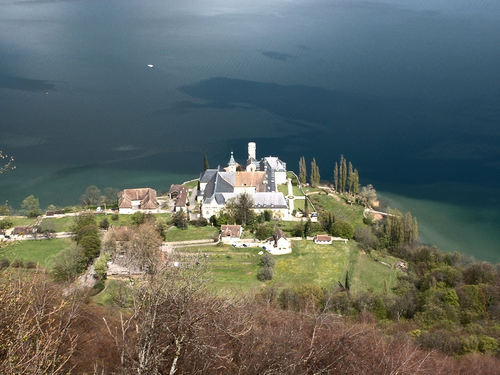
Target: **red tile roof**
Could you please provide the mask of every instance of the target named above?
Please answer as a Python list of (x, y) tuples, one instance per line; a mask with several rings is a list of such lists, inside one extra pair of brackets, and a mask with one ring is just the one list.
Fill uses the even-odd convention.
[(135, 189), (126, 189), (119, 193), (119, 208), (132, 208), (132, 201), (141, 200), (139, 208), (142, 209), (155, 209), (159, 207), (157, 200), (157, 195), (155, 190), (150, 188), (139, 188)]

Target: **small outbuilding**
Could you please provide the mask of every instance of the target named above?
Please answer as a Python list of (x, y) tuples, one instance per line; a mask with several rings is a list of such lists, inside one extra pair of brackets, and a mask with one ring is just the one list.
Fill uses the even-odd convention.
[(180, 211), (181, 209), (185, 211), (188, 198), (188, 189), (183, 185), (175, 185), (175, 184), (170, 186), (169, 197), (175, 202), (174, 207), (174, 212)]
[(274, 255), (278, 255), (287, 254), (292, 252), (291, 245), (290, 241), (286, 237), (283, 231), (279, 227), (274, 233), (272, 237), (268, 238), (265, 245), (263, 247), (265, 250)]
[(241, 225), (222, 225), (220, 234), (221, 240), (224, 243), (232, 243), (232, 242), (240, 240), (242, 233), (243, 229)]
[(331, 236), (324, 234), (319, 234), (321, 235), (316, 235), (313, 240), (315, 244), (326, 245), (332, 244), (333, 239)]

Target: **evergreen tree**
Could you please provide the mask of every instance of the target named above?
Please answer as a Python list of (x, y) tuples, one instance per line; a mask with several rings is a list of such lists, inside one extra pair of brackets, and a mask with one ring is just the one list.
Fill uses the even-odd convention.
[(316, 162), (314, 157), (311, 162), (311, 167), (310, 178), (310, 185), (314, 187), (315, 185), (316, 187)]
[(208, 168), (209, 170), (209, 164), (208, 159), (206, 153), (204, 155), (204, 170), (205, 172)]
[(319, 166), (316, 162), (315, 170), (316, 168), (315, 175), (315, 184), (317, 187), (320, 183), (320, 173)]
[(305, 216), (308, 217), (309, 215), (309, 203), (307, 197), (305, 199), (304, 207), (304, 211), (303, 211)]
[(311, 224), (312, 224), (310, 219), (308, 219), (305, 224), (304, 227), (304, 232), (303, 237), (306, 238), (309, 236), (311, 229)]
[(302, 156), (299, 161), (299, 179), (301, 184), (303, 184), (307, 182), (307, 170), (305, 158)]
[(334, 173), (334, 178), (333, 183), (334, 181), (334, 187), (336, 191), (338, 191), (339, 185), (339, 171), (338, 164), (339, 163), (335, 162)]
[(357, 169), (355, 169), (354, 172), (353, 190), (354, 195), (355, 194), (358, 194), (359, 190), (359, 174)]
[(351, 193), (353, 192), (354, 180), (354, 174), (353, 167), (351, 162), (349, 162), (348, 165), (348, 189), (349, 193)]
[(415, 216), (413, 219), (413, 236), (414, 242), (418, 242), (419, 240), (419, 234), (417, 218)]
[(347, 178), (347, 171), (346, 160), (343, 155), (341, 155), (340, 162), (340, 183), (341, 191), (344, 192), (345, 192), (346, 188)]

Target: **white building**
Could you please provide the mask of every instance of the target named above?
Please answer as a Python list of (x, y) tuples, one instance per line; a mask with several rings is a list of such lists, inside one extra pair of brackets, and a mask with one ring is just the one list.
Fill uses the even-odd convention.
[(263, 248), (270, 253), (274, 255), (280, 255), (287, 254), (292, 252), (291, 245), (290, 241), (286, 238), (282, 230), (278, 228), (273, 235), (273, 236), (268, 239), (265, 246)]
[(140, 188), (136, 189), (126, 189), (120, 192), (119, 197), (119, 214), (132, 214), (136, 212), (156, 213), (159, 212), (159, 205), (157, 198), (156, 190), (149, 188)]
[(265, 210), (272, 210), (274, 218), (286, 220), (290, 218), (290, 214), (285, 196), (278, 190), (277, 186), (282, 183), (286, 183), (286, 164), (276, 157), (266, 157), (260, 160), (256, 160), (256, 145), (251, 141), (248, 145), (248, 157), (246, 170), (240, 171), (241, 167), (235, 160), (232, 151), (227, 167), (207, 170), (202, 173), (200, 177), (199, 189), (197, 193), (197, 200), (201, 205), (202, 216), (207, 219), (219, 213), (225, 206), (228, 200), (235, 198), (240, 194), (248, 193), (254, 201), (254, 212), (259, 213)]

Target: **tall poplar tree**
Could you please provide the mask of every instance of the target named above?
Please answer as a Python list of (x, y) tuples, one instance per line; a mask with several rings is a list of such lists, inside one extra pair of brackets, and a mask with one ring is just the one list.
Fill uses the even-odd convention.
[(345, 192), (347, 179), (347, 171), (346, 160), (343, 155), (341, 155), (340, 160), (340, 187), (342, 192)]
[(299, 161), (299, 177), (300, 183), (304, 184), (305, 183), (307, 182), (307, 170), (305, 158), (302, 156)]
[(353, 167), (351, 162), (349, 162), (348, 165), (348, 189), (349, 193), (351, 193), (353, 192), (354, 180), (354, 174)]
[(319, 166), (318, 166), (316, 161), (314, 157), (311, 163), (311, 167), (310, 182), (311, 186), (318, 186), (320, 181), (320, 175)]
[(206, 153), (204, 155), (204, 170), (205, 172), (208, 168), (209, 170), (209, 164), (208, 159)]
[(338, 191), (339, 179), (339, 173), (338, 164), (339, 163), (335, 162), (334, 173), (334, 178), (333, 183), (334, 181), (334, 187), (336, 191)]
[(354, 175), (353, 188), (353, 192), (354, 194), (358, 194), (359, 190), (359, 174), (357, 169), (354, 169)]

